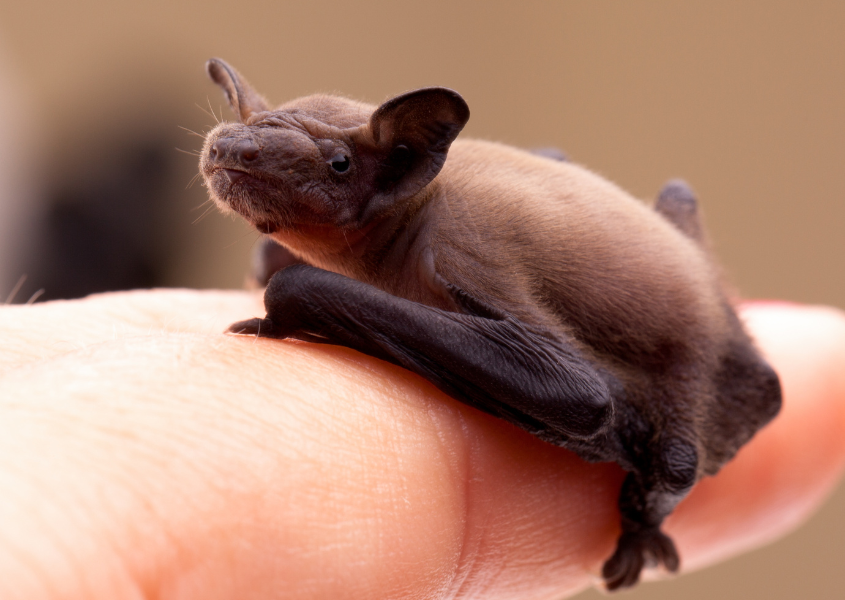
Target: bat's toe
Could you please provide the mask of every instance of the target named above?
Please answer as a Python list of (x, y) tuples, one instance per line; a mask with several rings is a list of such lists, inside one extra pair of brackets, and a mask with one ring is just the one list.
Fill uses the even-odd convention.
[(633, 586), (638, 582), (642, 569), (646, 566), (655, 566), (661, 563), (669, 572), (677, 572), (680, 562), (676, 549), (672, 540), (658, 529), (654, 528), (635, 532), (624, 533), (619, 539), (616, 550), (611, 558), (606, 561), (603, 567), (602, 572), (606, 587), (609, 591)]

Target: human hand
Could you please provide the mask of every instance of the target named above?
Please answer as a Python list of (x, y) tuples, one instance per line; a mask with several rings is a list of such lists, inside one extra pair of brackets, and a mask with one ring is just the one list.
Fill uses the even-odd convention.
[[(259, 295), (242, 292), (149, 291), (102, 295), (82, 300), (0, 308), (0, 597), (7, 599), (130, 598), (319, 598), (562, 597), (597, 582), (601, 563), (612, 551), (619, 528), (616, 501), (623, 472), (614, 464), (586, 464), (566, 450), (550, 446), (505, 423), (452, 400), (415, 375), (345, 348), (222, 335), (221, 331), (234, 320), (263, 315)], [(813, 510), (836, 481), (845, 460), (845, 319), (834, 310), (759, 303), (743, 310), (751, 330), (783, 379), (785, 410), (715, 477), (703, 480), (666, 522), (687, 570), (704, 566), (782, 535)]]

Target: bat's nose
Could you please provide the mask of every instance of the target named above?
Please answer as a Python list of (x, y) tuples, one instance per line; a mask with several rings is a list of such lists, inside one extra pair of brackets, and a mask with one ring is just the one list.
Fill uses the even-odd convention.
[(222, 162), (229, 160), (237, 161), (241, 165), (245, 167), (249, 166), (257, 160), (260, 154), (260, 149), (258, 145), (254, 140), (247, 138), (220, 138), (213, 143), (209, 151), (209, 156), (213, 161)]

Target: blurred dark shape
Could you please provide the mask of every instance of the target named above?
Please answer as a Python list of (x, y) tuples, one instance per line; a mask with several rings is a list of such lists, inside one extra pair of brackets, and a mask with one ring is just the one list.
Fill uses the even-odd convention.
[(171, 243), (168, 222), (168, 204), (172, 202), (171, 175), (175, 153), (171, 140), (156, 138), (116, 143), (117, 151), (102, 164), (82, 173), (77, 172), (71, 181), (53, 183), (40, 222), (36, 220), (34, 251), (22, 269), (27, 275), (26, 283), (13, 301), (24, 302), (39, 288), (45, 290), (38, 300), (79, 298), (97, 292), (152, 287), (163, 284), (167, 250)]
[(253, 254), (252, 263), (252, 278), (251, 285), (257, 287), (265, 287), (273, 275), (278, 271), (289, 266), (303, 262), (287, 249), (279, 244), (269, 237), (265, 236), (259, 241)]
[(561, 150), (555, 147), (540, 147), (529, 150), (534, 154), (558, 161), (563, 162), (570, 162), (569, 156)]

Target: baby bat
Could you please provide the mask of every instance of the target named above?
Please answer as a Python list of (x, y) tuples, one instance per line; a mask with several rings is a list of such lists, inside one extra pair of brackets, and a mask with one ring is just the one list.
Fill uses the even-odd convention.
[(661, 531), (660, 525), (701, 476), (713, 474), (780, 410), (781, 396), (778, 376), (756, 351), (723, 291), (719, 271), (709, 254), (694, 195), (682, 181), (666, 184), (653, 210), (601, 177), (546, 150), (542, 156), (491, 142), (455, 139), (470, 117), (468, 106), (457, 92), (437, 86), (408, 92), (375, 106), (335, 96), (311, 95), (273, 108), (231, 67), (218, 58), (207, 62), (208, 75), (223, 89), (240, 123), (219, 123), (206, 137), (199, 166), (212, 198), (224, 211), (234, 211), (306, 263), (285, 268), (272, 276), (265, 293), (266, 318), (242, 321), (229, 327), (233, 333), (343, 345), (417, 372), (457, 400), (501, 418), (550, 443), (566, 447), (588, 461), (616, 461), (627, 473), (619, 497), (622, 533), (601, 573), (609, 590), (635, 585), (644, 567), (660, 564), (673, 573), (680, 565), (674, 542)]

